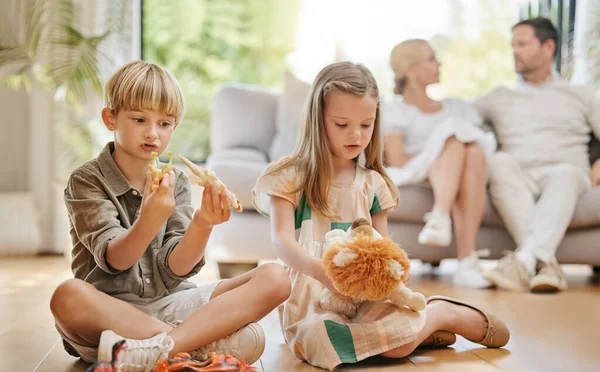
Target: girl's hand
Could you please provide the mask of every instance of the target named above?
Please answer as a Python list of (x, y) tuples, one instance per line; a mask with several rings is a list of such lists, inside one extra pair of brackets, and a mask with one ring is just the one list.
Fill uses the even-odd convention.
[(164, 175), (159, 187), (154, 191), (152, 191), (152, 176), (151, 172), (148, 172), (140, 210), (140, 217), (144, 216), (145, 220), (149, 218), (161, 225), (169, 218), (175, 209), (174, 188), (176, 178), (174, 172), (170, 172)]
[(323, 263), (321, 263), (322, 269), (322, 273), (317, 280), (318, 280), (328, 289), (335, 295), (340, 298), (346, 300), (350, 300), (350, 298), (341, 294), (335, 287), (332, 281), (331, 280), (325, 273), (326, 272), (325, 267)]
[(193, 222), (202, 227), (213, 227), (230, 219), (231, 211), (227, 198), (226, 190), (223, 190), (219, 193), (216, 185), (210, 184), (205, 187), (203, 192), (201, 208), (197, 210), (194, 215)]

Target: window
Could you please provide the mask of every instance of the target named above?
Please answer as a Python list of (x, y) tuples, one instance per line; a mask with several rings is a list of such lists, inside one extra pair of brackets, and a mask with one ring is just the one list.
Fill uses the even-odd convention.
[(442, 64), (441, 84), (431, 87), (431, 94), (438, 99), (453, 95), (470, 101), (498, 85), (512, 84), (515, 80), (510, 42), (512, 25), (518, 21), (521, 0), (492, 1), (486, 0), (437, 0), (415, 1), (367, 0), (183, 0), (172, 2), (157, 0), (142, 0), (142, 59), (167, 67), (178, 79), (186, 96), (187, 108), (185, 118), (173, 137), (171, 148), (196, 160), (202, 160), (210, 153), (209, 124), (211, 103), (215, 93), (224, 83), (239, 82), (280, 88), (285, 68), (309, 83), (323, 66), (336, 61), (347, 60), (362, 62), (372, 70), (384, 95), (392, 95), (393, 78), (389, 63), (389, 53), (394, 45), (407, 38), (423, 38), (429, 40), (437, 51)]
[(298, 12), (299, 1), (293, 0), (230, 0), (181, 0), (170, 2), (159, 0), (144, 0), (142, 6), (142, 58), (167, 68), (176, 76), (183, 90), (187, 106), (184, 119), (173, 135), (170, 147), (196, 161), (204, 160), (209, 153), (209, 122), (212, 99), (219, 88), (225, 83), (238, 82), (274, 87), (280, 86), (285, 64), (285, 56), (294, 50), (295, 16)]

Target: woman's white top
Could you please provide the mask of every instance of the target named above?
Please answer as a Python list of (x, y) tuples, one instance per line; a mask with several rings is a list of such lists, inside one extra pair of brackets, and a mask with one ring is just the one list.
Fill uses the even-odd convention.
[(483, 131), (483, 120), (475, 110), (466, 102), (455, 98), (451, 98), (441, 101), (442, 107), (439, 111), (432, 113), (424, 113), (416, 107), (406, 103), (401, 96), (397, 96), (392, 100), (381, 104), (381, 122), (384, 135), (403, 135), (405, 146), (404, 151), (408, 154), (418, 154), (402, 167), (388, 167), (387, 170), (395, 184), (399, 185), (423, 182), (427, 177), (428, 170), (444, 148), (446, 140), (452, 136), (464, 143), (476, 142), (484, 151), (488, 155), (495, 151), (497, 145), (493, 133)]

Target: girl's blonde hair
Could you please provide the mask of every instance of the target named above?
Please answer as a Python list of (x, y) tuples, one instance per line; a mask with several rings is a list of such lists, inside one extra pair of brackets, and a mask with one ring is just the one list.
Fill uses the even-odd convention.
[(414, 66), (424, 58), (428, 48), (431, 48), (428, 42), (422, 39), (409, 39), (397, 44), (392, 50), (390, 54), (390, 64), (394, 74), (394, 80), (395, 84), (394, 91), (395, 94), (403, 94), (406, 83), (406, 78), (405, 74), (406, 70)]
[(365, 150), (365, 168), (375, 170), (383, 177), (391, 191), (395, 201), (399, 201), (398, 191), (387, 174), (383, 166), (383, 144), (381, 136), (380, 123), (379, 92), (376, 82), (371, 72), (364, 65), (347, 62), (341, 62), (328, 65), (320, 71), (311, 87), (305, 103), (303, 119), (301, 125), (298, 141), (294, 153), (284, 161), (279, 163), (267, 171), (266, 175), (274, 174), (283, 169), (294, 165), (302, 169), (304, 176), (294, 193), (302, 191), (311, 210), (318, 212), (325, 216), (332, 218), (338, 217), (333, 213), (328, 204), (328, 197), (333, 176), (333, 169), (332, 156), (326, 133), (324, 115), (326, 100), (329, 93), (334, 92), (347, 93), (362, 97), (368, 94), (377, 99), (377, 106), (372, 138)]
[(104, 97), (106, 107), (111, 109), (116, 116), (120, 110), (147, 110), (162, 113), (175, 118), (178, 123), (184, 114), (185, 105), (182, 91), (175, 77), (164, 68), (154, 64), (142, 61), (133, 61), (119, 68), (109, 79), (106, 83)]

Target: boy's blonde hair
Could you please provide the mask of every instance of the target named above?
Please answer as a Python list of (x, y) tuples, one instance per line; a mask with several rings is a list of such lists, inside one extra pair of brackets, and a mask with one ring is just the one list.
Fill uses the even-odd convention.
[(365, 167), (376, 171), (381, 174), (390, 189), (397, 204), (399, 197), (398, 191), (387, 174), (383, 166), (383, 142), (381, 137), (380, 122), (379, 91), (375, 80), (371, 72), (364, 65), (347, 62), (341, 62), (328, 65), (320, 71), (310, 89), (304, 109), (304, 113), (297, 144), (294, 153), (285, 161), (269, 169), (266, 174), (273, 174), (290, 166), (296, 166), (303, 170), (305, 179), (301, 180), (298, 189), (293, 192), (303, 192), (310, 209), (330, 218), (337, 217), (331, 210), (328, 204), (328, 197), (333, 175), (333, 169), (332, 156), (327, 137), (325, 126), (324, 113), (327, 95), (331, 92), (339, 92), (352, 94), (361, 97), (368, 94), (377, 99), (377, 106), (372, 138), (365, 150)]
[(403, 94), (404, 88), (406, 84), (406, 78), (405, 73), (407, 69), (412, 67), (421, 61), (425, 56), (426, 51), (431, 48), (428, 42), (422, 39), (409, 39), (397, 44), (392, 50), (390, 54), (390, 64), (395, 76), (394, 79), (395, 83), (394, 92), (396, 94)]
[(104, 97), (106, 107), (111, 109), (116, 116), (121, 110), (147, 110), (162, 113), (175, 118), (178, 123), (184, 114), (185, 105), (182, 91), (175, 77), (165, 69), (155, 64), (142, 61), (133, 61), (118, 69), (109, 79), (106, 83)]

